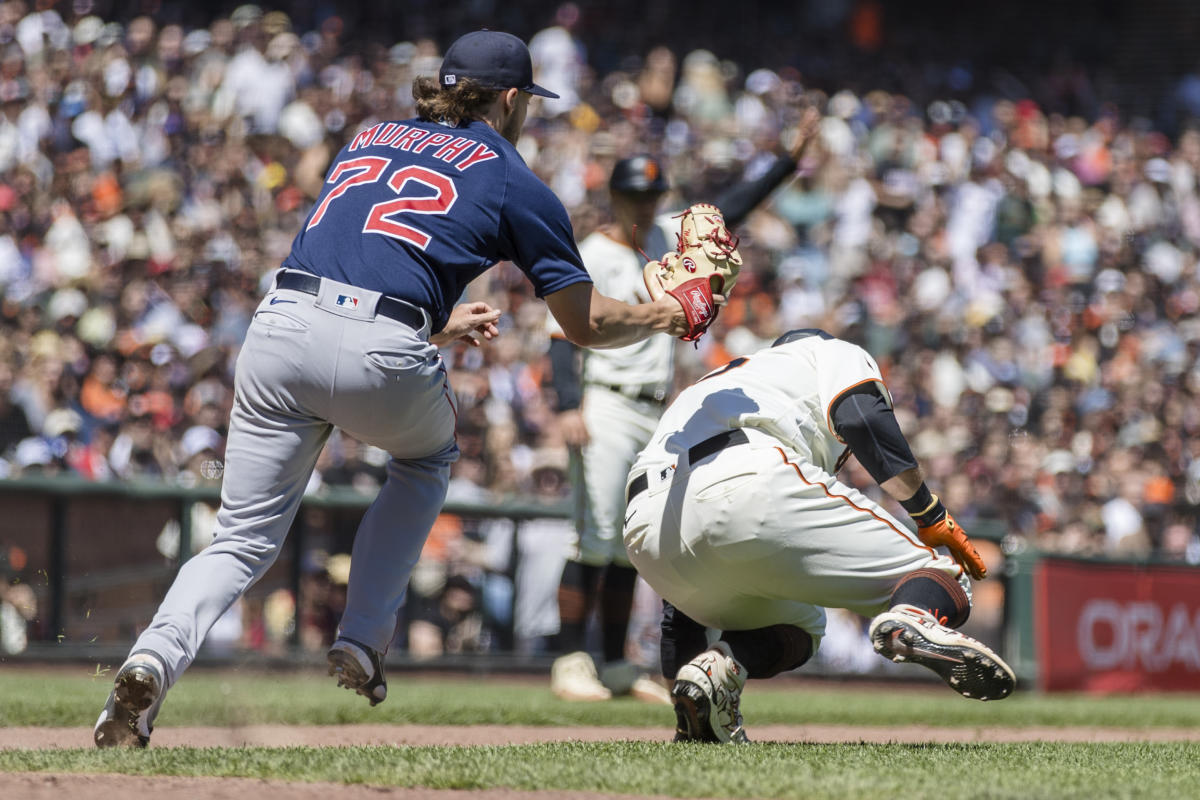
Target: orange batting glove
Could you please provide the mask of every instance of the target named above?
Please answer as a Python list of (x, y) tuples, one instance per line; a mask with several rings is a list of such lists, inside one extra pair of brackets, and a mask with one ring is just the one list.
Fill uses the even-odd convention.
[(948, 548), (954, 560), (968, 572), (972, 579), (979, 580), (986, 577), (987, 571), (985, 564), (975, 548), (962, 529), (946, 509), (937, 496), (933, 494), (933, 502), (924, 513), (912, 515), (918, 526), (918, 535), (923, 543), (931, 547), (944, 546)]

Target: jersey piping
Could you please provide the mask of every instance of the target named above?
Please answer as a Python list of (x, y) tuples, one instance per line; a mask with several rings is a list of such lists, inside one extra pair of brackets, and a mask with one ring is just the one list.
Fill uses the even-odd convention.
[[(871, 383), (875, 383), (879, 384), (883, 387), (885, 392), (887, 392), (886, 386), (879, 378), (868, 378), (851, 385), (845, 388), (834, 397), (827, 406), (825, 416), (828, 430), (840, 444), (847, 444), (836, 431), (832, 425), (831, 412), (833, 407), (842, 397), (856, 388)], [(888, 402), (888, 406), (891, 407), (890, 397), (890, 393), (884, 396)]]
[[(784, 463), (792, 467), (802, 482), (809, 486), (820, 486), (826, 495), (832, 499), (841, 500), (856, 510), (869, 515), (886, 525), (902, 537), (910, 544), (915, 547), (929, 552), (932, 557), (937, 558), (937, 553), (929, 546), (913, 541), (911, 534), (904, 531), (888, 520), (868, 508), (864, 508), (856, 504), (847, 496), (834, 493), (824, 484), (819, 482), (815, 483), (805, 478), (799, 466), (790, 460), (780, 447), (773, 448), (779, 453)], [(963, 567), (959, 566), (959, 574), (961, 575)]]

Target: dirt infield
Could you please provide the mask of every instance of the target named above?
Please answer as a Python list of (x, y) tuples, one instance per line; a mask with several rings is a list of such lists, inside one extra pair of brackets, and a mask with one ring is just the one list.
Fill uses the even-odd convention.
[[(161, 727), (154, 732), (153, 747), (217, 747), (350, 746), (369, 745), (456, 746), (520, 744), (563, 741), (667, 741), (673, 731), (641, 727), (557, 727), (486, 725), (462, 726), (428, 725), (379, 725), (297, 726), (272, 724), (232, 728), (210, 727)], [(1083, 727), (945, 728), (913, 725), (901, 726), (763, 725), (749, 729), (754, 742), (812, 743), (950, 743), (1200, 741), (1200, 729), (1186, 728), (1131, 729)], [(12, 727), (0, 729), (0, 749), (47, 749), (92, 747), (91, 728)]]
[[(619, 800), (625, 796), (590, 792), (408, 789), (319, 783), (305, 783), (249, 779), (29, 773), (0, 773), (0, 796), (44, 800), (124, 796), (168, 796), (176, 800), (213, 800), (256, 795), (284, 800), (307, 800), (335, 796), (342, 800), (375, 800), (398, 797), (421, 800)], [(257, 725), (235, 728), (197, 727), (160, 728), (154, 735), (154, 747), (323, 746), (390, 745), (492, 745), (563, 741), (665, 741), (671, 732), (652, 728), (604, 728), (505, 726), (360, 725), (320, 726)], [(1200, 741), (1200, 729), (1024, 728), (966, 728), (763, 725), (753, 728), (755, 742), (833, 743), (1068, 742), (1167, 741)], [(48, 749), (92, 747), (91, 728), (0, 727), (0, 749)]]
[(323, 800), (334, 797), (338, 800), (380, 800), (386, 798), (404, 798), (408, 800), (619, 800), (630, 796), (587, 792), (559, 791), (526, 791), (499, 789), (479, 790), (446, 790), (397, 788), (323, 783), (303, 783), (234, 778), (141, 777), (117, 775), (59, 775), (39, 773), (0, 774), (0, 796), (30, 800), (50, 800), (127, 797), (169, 797), (173, 800), (243, 800), (247, 797), (260, 797), (275, 800)]

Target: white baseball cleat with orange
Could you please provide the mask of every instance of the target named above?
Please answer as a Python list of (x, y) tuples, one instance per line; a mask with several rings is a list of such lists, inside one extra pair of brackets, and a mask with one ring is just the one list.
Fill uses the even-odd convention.
[(747, 678), (746, 670), (733, 656), (728, 644), (719, 640), (705, 651), (679, 669), (671, 692), (677, 717), (676, 742), (693, 741), (720, 743), (748, 743), (740, 710), (740, 695)]
[(909, 662), (919, 664), (937, 673), (953, 689), (964, 697), (986, 701), (1007, 697), (1015, 687), (1015, 675), (1010, 667), (991, 649), (974, 639), (941, 624), (930, 612), (911, 605), (898, 605), (872, 619), (868, 634), (876, 652), (894, 662)]

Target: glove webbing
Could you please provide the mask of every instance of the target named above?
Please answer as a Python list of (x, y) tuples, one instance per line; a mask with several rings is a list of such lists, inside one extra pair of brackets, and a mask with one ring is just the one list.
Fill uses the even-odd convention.
[[(719, 225), (706, 217), (707, 221), (713, 226), (713, 231), (703, 235), (697, 235), (695, 246), (702, 246), (702, 242), (706, 240), (711, 241), (721, 253), (727, 256), (738, 248), (740, 237), (730, 231), (723, 223)], [(681, 253), (693, 244), (686, 241), (681, 232), (676, 232), (677, 252)], [(678, 219), (696, 213), (689, 210), (686, 210), (672, 219)], [(724, 235), (719, 235), (722, 231)]]

